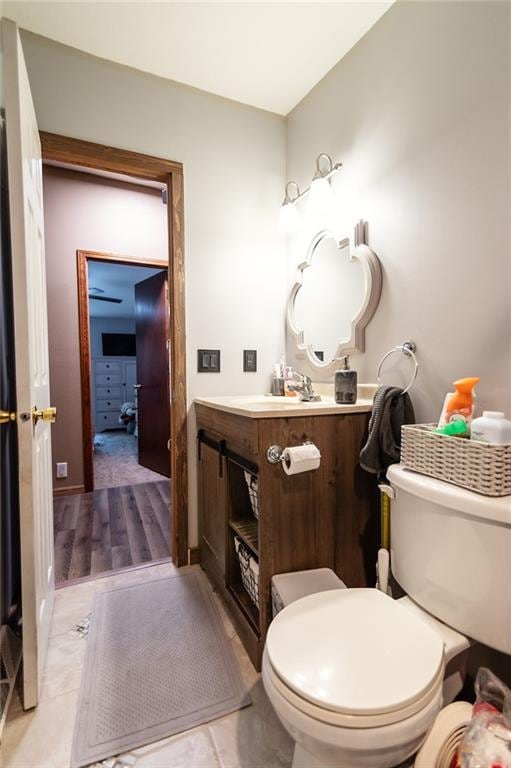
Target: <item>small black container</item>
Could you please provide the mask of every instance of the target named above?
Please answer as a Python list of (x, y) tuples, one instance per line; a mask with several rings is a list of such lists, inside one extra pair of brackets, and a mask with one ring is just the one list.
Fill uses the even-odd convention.
[(349, 356), (347, 355), (341, 358), (343, 366), (343, 368), (335, 372), (335, 401), (339, 404), (347, 404), (352, 405), (356, 403), (357, 399), (357, 372), (349, 368)]

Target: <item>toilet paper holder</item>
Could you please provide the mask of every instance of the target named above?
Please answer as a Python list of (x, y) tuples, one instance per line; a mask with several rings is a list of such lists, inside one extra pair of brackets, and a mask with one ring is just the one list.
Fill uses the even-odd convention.
[[(277, 464), (284, 461), (286, 459), (282, 456), (285, 450), (280, 445), (275, 444), (270, 446), (267, 450), (266, 455), (268, 461), (272, 464)], [(309, 440), (302, 442), (302, 445), (313, 445), (313, 442)]]

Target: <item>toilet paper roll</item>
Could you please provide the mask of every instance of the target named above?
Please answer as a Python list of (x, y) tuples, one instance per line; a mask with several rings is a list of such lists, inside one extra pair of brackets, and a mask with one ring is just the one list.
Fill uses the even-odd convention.
[(312, 444), (307, 444), (295, 447), (287, 448), (282, 453), (284, 471), (288, 475), (293, 475), (319, 468), (321, 456), (320, 452), (316, 445)]

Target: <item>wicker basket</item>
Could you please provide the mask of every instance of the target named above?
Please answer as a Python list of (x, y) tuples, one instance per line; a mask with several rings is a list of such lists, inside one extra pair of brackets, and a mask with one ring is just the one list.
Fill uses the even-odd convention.
[(234, 539), (235, 550), (239, 561), (242, 584), (255, 606), (259, 608), (259, 564), (255, 558), (241, 540), (240, 538), (235, 536)]
[(409, 469), (451, 483), (487, 496), (497, 497), (511, 495), (511, 445), (498, 445), (439, 434), (435, 432), (435, 424), (402, 426), (401, 462)]
[(244, 471), (244, 476), (248, 491), (251, 506), (253, 514), (256, 519), (259, 519), (258, 491), (258, 477), (254, 475), (247, 471)]

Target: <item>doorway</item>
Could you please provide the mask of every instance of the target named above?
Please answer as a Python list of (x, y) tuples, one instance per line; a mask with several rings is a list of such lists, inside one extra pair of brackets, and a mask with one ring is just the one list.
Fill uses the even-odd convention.
[[(89, 361), (81, 354), (81, 385), (85, 409), (83, 416), (84, 492), (99, 493), (108, 485), (108, 495), (115, 496), (113, 483), (99, 479), (102, 472), (97, 460), (103, 450), (103, 459), (115, 441), (122, 443), (121, 435), (126, 439), (130, 430), (138, 430), (130, 444), (133, 463), (147, 472), (154, 472), (150, 480), (172, 477), (168, 507), (172, 509), (172, 534), (168, 536), (173, 561), (177, 565), (188, 564), (186, 492), (186, 386), (184, 344), (184, 294), (182, 236), (182, 172), (178, 164), (49, 134), (41, 133), (44, 161), (52, 164), (70, 166), (80, 171), (99, 173), (103, 177), (143, 184), (153, 179), (166, 191), (169, 262), (145, 258), (82, 250), (77, 253), (80, 308), (80, 349), (88, 347), (92, 339), (89, 323), (89, 304), (114, 306), (115, 302), (101, 301), (101, 290), (106, 290), (89, 279), (88, 268), (106, 266), (139, 270), (144, 279), (139, 280), (140, 306), (145, 308), (152, 297), (154, 310), (158, 312), (165, 328), (164, 353), (160, 357), (165, 366), (167, 383), (162, 387), (163, 377), (155, 365), (145, 362), (139, 367), (146, 379), (130, 381), (136, 369), (127, 358), (116, 354), (115, 343), (127, 342), (113, 329), (104, 331), (106, 347), (99, 356), (88, 351)], [(148, 500), (142, 492), (142, 483), (135, 482), (127, 500), (109, 499), (107, 506), (135, 508), (136, 504), (148, 507)], [(102, 364), (112, 366), (108, 370), (121, 378), (122, 391), (107, 392), (100, 384), (107, 371), (99, 370)], [(154, 327), (141, 319), (133, 335), (154, 342)], [(161, 393), (166, 391), (167, 406), (171, 400), (172, 418), (162, 417)], [(155, 427), (143, 432), (141, 413), (145, 424), (156, 415)], [(97, 418), (100, 414), (108, 429), (100, 431)], [(94, 452), (94, 437), (97, 442), (108, 445)], [(161, 510), (152, 516), (162, 526)], [(89, 288), (99, 288), (95, 297), (90, 299)], [(165, 279), (164, 302), (156, 300), (162, 296), (163, 274)], [(119, 465), (129, 470), (126, 454)], [(78, 503), (69, 497), (67, 503), (70, 508)], [(117, 413), (120, 398), (123, 412)], [(120, 474), (110, 469), (110, 477)], [(147, 344), (142, 343), (141, 356)], [(132, 456), (136, 443), (136, 457)], [(145, 538), (150, 543), (151, 533)]]
[[(53, 400), (62, 417), (53, 431), (57, 493), (54, 504), (55, 579), (57, 586), (170, 559), (172, 513), (170, 500), (171, 440), (169, 373), (170, 324), (169, 317), (167, 243), (165, 207), (160, 190), (103, 178), (67, 168), (44, 167), (44, 176), (49, 322), (50, 375), (52, 379)], [(72, 256), (75, 245), (84, 241), (115, 247), (128, 245), (133, 254), (142, 249), (151, 256), (124, 256), (106, 252), (77, 250), (75, 267)], [(79, 458), (83, 458), (85, 486), (70, 495), (68, 490), (80, 475)], [(69, 327), (55, 328), (65, 313)], [(58, 287), (58, 306), (52, 300)], [(77, 319), (78, 327), (72, 328), (72, 317)], [(65, 471), (58, 477), (63, 462)]]
[(170, 338), (167, 265), (153, 261), (79, 250), (77, 255), (80, 355), (82, 402), (82, 424), (85, 491), (151, 482), (163, 481), (171, 475), (171, 422), (169, 358)]

